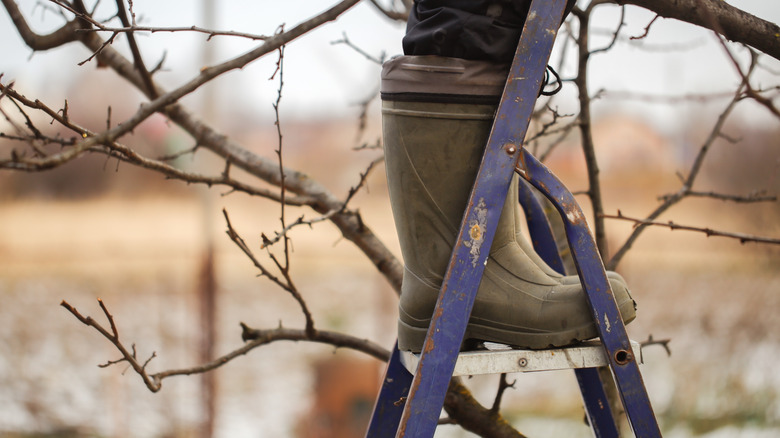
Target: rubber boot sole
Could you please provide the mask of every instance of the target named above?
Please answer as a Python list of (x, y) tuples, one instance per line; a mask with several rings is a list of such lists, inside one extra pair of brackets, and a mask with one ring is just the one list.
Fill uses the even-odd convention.
[[(464, 344), (471, 340), (480, 341), (486, 341), (509, 345), (516, 348), (533, 349), (544, 349), (567, 346), (598, 337), (598, 333), (594, 323), (579, 326), (556, 332), (519, 332), (515, 329), (503, 329), (490, 322), (473, 318), (469, 321), (464, 338)], [(398, 344), (399, 350), (421, 353), (429, 327), (419, 327), (410, 325), (399, 319), (398, 324)], [(635, 301), (630, 299), (622, 302), (618, 306), (625, 325), (635, 319), (636, 315)]]

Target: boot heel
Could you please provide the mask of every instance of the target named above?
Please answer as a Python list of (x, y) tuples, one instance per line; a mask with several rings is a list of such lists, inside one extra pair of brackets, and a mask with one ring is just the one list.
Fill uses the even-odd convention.
[(427, 332), (427, 328), (420, 328), (409, 325), (399, 320), (398, 323), (398, 347), (399, 351), (410, 351), (414, 353), (421, 353)]

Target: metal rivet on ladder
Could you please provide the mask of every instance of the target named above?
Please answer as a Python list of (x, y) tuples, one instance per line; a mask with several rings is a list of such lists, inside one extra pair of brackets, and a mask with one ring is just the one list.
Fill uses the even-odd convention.
[(504, 145), (504, 149), (507, 154), (511, 155), (517, 152), (517, 147), (515, 144), (511, 143), (508, 143)]
[(526, 367), (528, 364), (528, 360), (525, 358), (520, 358), (518, 361), (518, 365), (521, 367)]
[(615, 361), (620, 365), (624, 365), (628, 363), (632, 360), (633, 360), (633, 356), (631, 352), (627, 350), (619, 350), (615, 352)]

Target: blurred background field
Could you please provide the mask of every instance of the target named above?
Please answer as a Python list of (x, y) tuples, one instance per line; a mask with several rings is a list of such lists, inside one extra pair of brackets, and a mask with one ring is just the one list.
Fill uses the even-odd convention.
[[(278, 229), (278, 206), (242, 195), (219, 196), (220, 189), (212, 190), (210, 219), (204, 220), (201, 194), (179, 183), (112, 163), (76, 169), (65, 168), (41, 175), (1, 174), (4, 200), (0, 212), (0, 404), (0, 428), (6, 436), (40, 433), (62, 436), (193, 437), (200, 421), (199, 377), (166, 379), (161, 393), (151, 394), (133, 372), (121, 364), (103, 369), (95, 366), (118, 357), (112, 346), (57, 305), (64, 299), (84, 313), (102, 320), (96, 298), (102, 298), (116, 318), (123, 339), (136, 343), (140, 357), (158, 353), (150, 365), (152, 371), (196, 365), (199, 336), (198, 284), (206, 222), (216, 244), (216, 276), (218, 291), (217, 354), (241, 346), (239, 321), (254, 327), (301, 327), (304, 321), (291, 297), (256, 274), (248, 259), (227, 239), (221, 209), (226, 208), (236, 229), (254, 246), (260, 245), (259, 233)], [(670, 339), (671, 357), (659, 346), (645, 348), (644, 378), (667, 436), (776, 436), (780, 431), (780, 285), (778, 248), (660, 228), (648, 230), (620, 267), (639, 303), (638, 319), (628, 327), (633, 339)], [(318, 412), (330, 403), (317, 398), (318, 375), (327, 375), (329, 361), (357, 361), (352, 375), (367, 375), (357, 393), (372, 392), (382, 366), (369, 359), (317, 345), (278, 343), (254, 351), (217, 371), (216, 436), (312, 436)], [(395, 294), (373, 268), (330, 224), (294, 230), (292, 273), (321, 326), (367, 337), (389, 347), (394, 339)], [(648, 135), (647, 127), (634, 119), (605, 118), (596, 125), (597, 148), (606, 153), (616, 125), (626, 143), (647, 143), (656, 162), (649, 165), (642, 153), (603, 168), (607, 212), (620, 208), (623, 214), (641, 216), (657, 204), (656, 196), (676, 189), (675, 163), (668, 138)], [(505, 415), (529, 436), (589, 436), (572, 373), (557, 372), (510, 376), (518, 382), (504, 402)], [(351, 151), (353, 122), (346, 120), (287, 125), (288, 164), (308, 171), (338, 192), (347, 190), (377, 151)], [(778, 187), (777, 135), (755, 131), (740, 134), (756, 142), (715, 153), (705, 176), (709, 184), (729, 183), (729, 187)], [(780, 234), (778, 204), (732, 205), (710, 200), (689, 200), (669, 213), (676, 222), (774, 236)], [(367, 191), (359, 195), (354, 204), (383, 241), (398, 253), (382, 168), (370, 175)], [(549, 163), (575, 192), (585, 184), (574, 143), (560, 147)], [(468, 380), (483, 403), (491, 403), (497, 383), (494, 376)], [(610, 222), (610, 243), (615, 249), (630, 231), (630, 223)], [(321, 140), (315, 157), (304, 146), (314, 134)], [(439, 431), (440, 436), (469, 436), (446, 426)], [(354, 417), (364, 416), (371, 399), (364, 398)], [(302, 213), (290, 208), (288, 218)]]
[[(120, 357), (113, 346), (58, 305), (64, 300), (103, 323), (97, 297), (102, 299), (115, 317), (123, 341), (136, 346), (139, 357), (157, 356), (148, 365), (152, 372), (197, 365), (203, 331), (200, 302), (205, 248), (214, 244), (217, 303), (215, 355), (242, 346), (240, 321), (254, 328), (303, 327), (304, 320), (293, 298), (258, 275), (251, 263), (225, 235), (224, 207), (234, 227), (259, 254), (262, 233), (271, 236), (279, 227), (279, 205), (217, 187), (207, 191), (96, 155), (44, 173), (0, 173), (0, 437), (204, 437), (204, 405), (200, 376), (166, 378), (161, 392), (152, 394), (124, 363), (101, 369), (97, 366)], [(780, 247), (652, 227), (639, 239), (619, 267), (639, 304), (638, 317), (627, 329), (634, 340), (669, 340), (671, 355), (658, 345), (644, 349), (643, 376), (666, 437), (778, 437), (780, 426)], [(646, 40), (621, 39), (609, 55), (594, 56), (591, 68), (595, 140), (607, 213), (642, 218), (659, 204), (658, 196), (675, 192), (695, 155), (739, 80), (711, 34), (671, 20), (659, 20)], [(343, 198), (380, 151), (356, 146), (378, 143), (380, 118), (376, 100), (369, 105), (366, 131), (358, 133), (358, 104), (377, 90), (379, 67), (336, 41), (346, 34), (372, 55), (399, 53), (403, 26), (382, 19), (367, 1), (338, 21), (288, 46), (282, 117), (285, 165), (303, 171)], [(361, 437), (383, 366), (373, 359), (319, 344), (281, 342), (259, 348), (215, 371), (215, 437)], [(318, 328), (344, 331), (390, 347), (395, 339), (396, 297), (369, 261), (328, 222), (293, 229), (292, 276), (313, 311)], [(0, 35), (6, 55), (0, 59), (3, 81), (16, 80), (15, 88), (54, 106), (68, 98), (71, 118), (96, 131), (106, 127), (106, 108), (111, 104), (114, 123), (130, 116), (141, 102), (138, 93), (105, 69), (75, 65), (90, 54), (75, 47), (30, 56), (4, 13), (0, 13)], [(716, 140), (695, 187), (729, 194), (780, 193), (780, 129), (775, 118), (747, 100), (723, 129), (728, 138)], [(270, 78), (277, 58), (270, 56), (210, 84), (214, 107), (198, 94), (183, 101), (246, 149), (274, 160), (278, 140), (271, 107), (279, 84)], [(502, 414), (529, 437), (590, 437), (572, 372), (509, 375), (517, 384), (505, 394)], [(659, 220), (775, 238), (780, 237), (780, 203), (737, 204), (708, 199), (686, 199)], [(283, 2), (272, 8), (263, 2), (224, 2), (216, 27), (272, 34), (281, 21), (292, 24), (315, 13), (314, 2)], [(149, 61), (167, 55), (167, 67), (154, 78), (171, 88), (199, 72), (204, 36), (159, 33), (138, 39)], [(364, 221), (395, 254), (399, 253), (381, 164), (349, 206), (359, 209)], [(192, 147), (194, 142), (162, 117), (153, 116), (122, 141), (139, 152), (155, 157)], [(551, 154), (548, 165), (576, 193), (587, 189), (579, 139), (572, 135)], [(198, 8), (172, 7), (168, 2), (134, 1), (146, 14), (145, 25), (191, 25), (200, 21)], [(607, 7), (594, 18), (593, 47), (610, 41), (620, 9)], [(780, 19), (780, 6), (765, 0), (735, 0), (729, 2), (775, 22)], [(489, 407), (498, 385), (496, 376), (467, 379), (476, 397)], [(624, 35), (641, 35), (654, 14), (629, 7)], [(615, 252), (633, 228), (629, 222), (607, 220), (610, 249)], [(252, 47), (245, 41), (213, 39), (220, 60)], [(557, 101), (561, 114), (576, 112), (576, 91), (567, 84)], [(777, 85), (777, 63), (767, 59), (756, 80), (769, 87)], [(204, 169), (213, 164), (186, 156), (174, 163), (183, 169)], [(37, 29), (54, 29), (59, 16), (38, 11)], [(473, 437), (453, 426), (441, 426), (436, 437)], [(316, 216), (310, 211), (288, 207), (287, 219)], [(4, 158), (19, 144), (0, 139)], [(36, 124), (48, 128), (49, 118), (33, 117)], [(0, 119), (0, 131), (9, 132), (9, 124)], [(573, 77), (571, 63), (561, 73)], [(700, 93), (722, 96), (699, 100)]]

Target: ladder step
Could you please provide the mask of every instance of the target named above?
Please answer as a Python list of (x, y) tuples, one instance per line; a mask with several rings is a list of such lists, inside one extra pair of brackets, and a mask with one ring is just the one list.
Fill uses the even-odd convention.
[[(452, 376), (462, 376), (542, 371), (600, 367), (609, 365), (604, 348), (600, 341), (589, 341), (569, 347), (540, 350), (515, 349), (502, 344), (486, 343), (487, 350), (461, 352), (458, 356), (454, 371)], [(420, 359), (420, 354), (408, 352), (401, 352), (401, 362), (410, 373), (414, 374)], [(635, 341), (630, 341), (634, 351), (640, 353), (636, 363), (643, 364), (640, 344)]]

